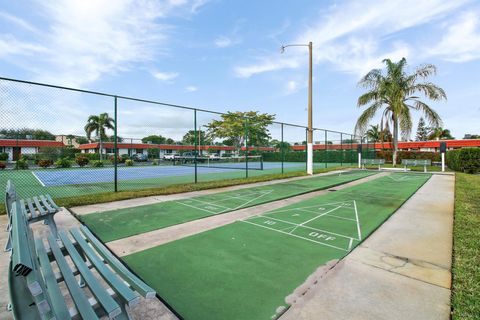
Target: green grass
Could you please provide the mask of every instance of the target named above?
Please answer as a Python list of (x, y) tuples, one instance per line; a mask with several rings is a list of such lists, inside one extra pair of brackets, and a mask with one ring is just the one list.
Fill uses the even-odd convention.
[[(136, 180), (120, 181), (118, 187), (119, 191), (115, 193), (113, 183), (98, 183), (43, 187), (33, 175), (31, 170), (0, 170), (0, 188), (5, 189), (7, 180), (12, 180), (20, 197), (24, 198), (47, 193), (51, 195), (59, 205), (68, 207), (114, 201), (155, 195), (170, 194), (214, 188), (273, 180), (306, 175), (304, 171), (300, 171), (298, 167), (286, 169), (283, 174), (278, 170), (255, 170), (249, 171), (249, 178), (245, 178), (245, 172), (241, 171), (226, 172), (222, 174), (199, 174), (198, 184), (194, 184), (194, 176), (190, 175)], [(337, 167), (330, 167), (326, 169), (315, 169), (315, 173), (327, 172), (338, 169)], [(5, 213), (4, 207), (0, 205), (0, 215)], [(63, 170), (67, 172), (76, 168)], [(350, 168), (346, 166), (341, 168)]]
[(275, 184), (207, 195), (178, 201), (170, 201), (147, 205), (79, 216), (80, 220), (86, 224), (102, 241), (106, 242), (194, 220), (217, 214), (228, 212), (235, 210), (299, 195), (305, 193), (327, 188), (369, 176), (377, 173), (369, 171), (353, 171), (347, 174), (334, 174)]
[[(320, 266), (333, 259), (340, 259), (348, 253), (348, 243), (339, 244), (333, 239), (321, 238), (321, 234), (336, 237), (343, 233), (356, 234), (358, 230), (346, 220), (337, 217), (350, 218), (347, 208), (340, 207), (345, 211), (333, 212), (339, 216), (323, 216), (319, 219), (311, 220), (312, 213), (304, 210), (322, 210), (337, 203), (352, 203), (353, 199), (358, 209), (362, 240), (377, 228), (429, 179), (430, 175), (421, 175), (394, 173), (389, 177), (383, 177), (358, 185), (307, 200), (267, 213), (261, 218), (250, 218), (248, 223), (240, 221), (127, 256), (123, 258), (128, 265), (150, 285), (186, 320), (247, 319), (271, 319), (279, 306), (288, 307), (284, 299), (300, 285)], [(317, 228), (317, 234), (299, 231), (302, 227), (286, 229), (271, 218), (280, 218), (285, 221), (308, 222), (305, 226)], [(333, 243), (337, 245), (347, 245), (346, 251), (324, 245)], [(330, 219), (338, 219), (338, 224), (332, 224)], [(292, 209), (291, 214), (285, 214), (286, 209)], [(354, 241), (353, 246), (358, 245), (359, 241)]]
[(456, 173), (455, 201), (454, 242), (453, 269), (452, 319), (465, 320), (480, 319), (480, 208), (480, 175), (471, 175), (460, 173)]

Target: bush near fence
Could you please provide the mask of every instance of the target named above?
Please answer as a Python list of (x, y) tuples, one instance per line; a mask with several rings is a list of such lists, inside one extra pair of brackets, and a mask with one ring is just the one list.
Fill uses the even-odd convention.
[(446, 153), (446, 163), (449, 168), (453, 170), (468, 173), (480, 173), (480, 148), (463, 148), (456, 150), (451, 150)]
[[(322, 150), (318, 151), (313, 151), (313, 161), (316, 162), (353, 163), (357, 162), (357, 155), (356, 150)], [(283, 157), (284, 162), (306, 162), (306, 152), (284, 152)], [(270, 162), (282, 162), (282, 152), (267, 152), (262, 154), (263, 158), (263, 161)]]
[(98, 153), (77, 153), (76, 152), (75, 157), (80, 157), (82, 156), (86, 157), (90, 160), (99, 160), (100, 158), (100, 154)]
[[(401, 163), (402, 159), (411, 159), (430, 160), (433, 162), (437, 162), (441, 161), (441, 157), (440, 153), (432, 152), (410, 151), (397, 151), (397, 163)], [(385, 159), (386, 162), (392, 162), (393, 151), (389, 150), (380, 150), (375, 152), (375, 157), (381, 159)]]

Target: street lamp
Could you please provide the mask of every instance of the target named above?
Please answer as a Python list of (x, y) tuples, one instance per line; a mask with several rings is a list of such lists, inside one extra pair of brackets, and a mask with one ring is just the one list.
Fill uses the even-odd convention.
[(313, 139), (312, 116), (312, 51), (313, 45), (311, 41), (307, 44), (296, 44), (282, 45), (280, 49), (280, 53), (285, 53), (285, 48), (289, 47), (298, 46), (307, 46), (309, 49), (309, 75), (308, 96), (308, 127), (307, 132), (308, 130), (307, 139), (307, 174), (312, 175), (313, 173)]

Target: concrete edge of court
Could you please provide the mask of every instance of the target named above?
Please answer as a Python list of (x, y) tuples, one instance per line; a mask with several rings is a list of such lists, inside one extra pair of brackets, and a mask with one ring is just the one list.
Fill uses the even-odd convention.
[(450, 319), (451, 276), (455, 179), (453, 175), (432, 175), (431, 179), (421, 188), (393, 215), (368, 238), (348, 255), (329, 270), (296, 301), (292, 305), (279, 319), (284, 320), (339, 319), (420, 319), (424, 320), (437, 319)]

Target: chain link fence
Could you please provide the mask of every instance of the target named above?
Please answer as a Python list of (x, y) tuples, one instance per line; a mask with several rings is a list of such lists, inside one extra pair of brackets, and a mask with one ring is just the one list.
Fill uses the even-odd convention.
[[(268, 120), (263, 127), (248, 117), (237, 119), (226, 130), (221, 123), (232, 120), (228, 114), (134, 98), (4, 78), (0, 78), (0, 186), (5, 187), (7, 181), (12, 179), (21, 197), (28, 197), (47, 192), (55, 199), (122, 191), (158, 188), (175, 185), (245, 178), (273, 174), (282, 174), (306, 170), (306, 151), (307, 127)], [(364, 142), (350, 134), (314, 128), (314, 169), (357, 165), (357, 145)], [(367, 142), (363, 150), (363, 158), (372, 158), (374, 150)]]

